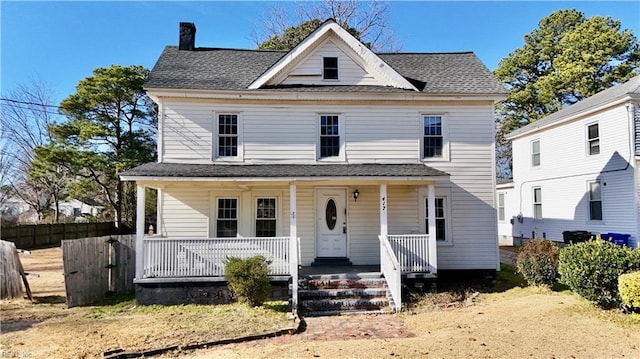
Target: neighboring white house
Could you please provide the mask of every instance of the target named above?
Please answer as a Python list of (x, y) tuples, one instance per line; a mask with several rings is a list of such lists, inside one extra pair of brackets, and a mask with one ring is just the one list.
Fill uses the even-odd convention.
[(59, 209), (60, 213), (68, 217), (73, 218), (77, 221), (82, 221), (86, 216), (90, 216), (95, 217), (102, 211), (104, 207), (91, 205), (76, 199), (69, 199), (68, 201), (59, 201)]
[[(336, 262), (380, 266), (398, 305), (401, 275), (416, 273), (434, 277), (442, 270), (499, 270), (495, 205), (494, 154), (494, 103), (505, 98), (505, 90), (473, 53), (374, 53), (330, 19), (290, 51), (261, 51), (194, 47), (194, 24), (181, 24), (181, 46), (166, 46), (144, 85), (149, 95), (159, 105), (158, 160), (124, 172), (120, 178), (138, 182), (138, 257), (135, 283), (139, 286), (194, 280), (205, 281), (222, 275), (221, 265), (213, 260), (240, 253), (265, 254), (274, 261), (271, 274), (298, 277), (298, 266)], [(157, 236), (143, 235), (144, 187), (158, 188)]]
[(499, 219), (499, 233), (501, 238), (516, 237), (530, 238), (534, 236), (557, 241), (563, 241), (563, 231), (581, 230), (596, 233), (618, 233), (630, 235), (630, 246), (637, 246), (640, 232), (640, 75), (626, 82), (610, 88), (515, 131), (506, 136), (513, 142), (513, 182), (497, 185), (498, 198), (504, 197), (505, 216)]

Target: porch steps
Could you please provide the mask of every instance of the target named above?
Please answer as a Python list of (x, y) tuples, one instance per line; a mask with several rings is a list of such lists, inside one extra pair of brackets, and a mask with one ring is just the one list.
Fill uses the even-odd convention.
[(299, 303), (301, 312), (308, 316), (320, 316), (354, 314), (360, 314), (381, 313), (389, 311), (390, 305), (388, 288), (385, 278), (378, 272), (352, 273), (316, 274), (303, 277), (299, 280)]

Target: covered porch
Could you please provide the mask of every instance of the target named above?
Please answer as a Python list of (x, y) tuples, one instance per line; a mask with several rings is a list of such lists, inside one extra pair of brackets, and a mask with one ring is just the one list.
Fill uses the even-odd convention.
[[(136, 248), (143, 249), (136, 252), (136, 283), (224, 281), (224, 265), (226, 258), (262, 255), (270, 262), (270, 274), (274, 280), (290, 280), (293, 310), (297, 307), (298, 280), (300, 275), (333, 272), (342, 268), (309, 266), (311, 256), (317, 259), (321, 253), (335, 253), (323, 248), (318, 238), (319, 228), (332, 217), (336, 223), (331, 229), (337, 233), (343, 232), (347, 247), (344, 258), (357, 258), (361, 226), (367, 227), (367, 242), (363, 242), (370, 251), (376, 250), (376, 258), (365, 262), (354, 261), (353, 269), (381, 272), (389, 287), (388, 291), (396, 310), (401, 306), (401, 284), (403, 276), (435, 277), (437, 273), (437, 250), (435, 237), (414, 231), (398, 234), (398, 226), (392, 226), (395, 230), (389, 233), (389, 214), (390, 188), (403, 188), (406, 193), (424, 193), (427, 202), (425, 232), (436, 233), (436, 215), (435, 190), (437, 177), (443, 177), (440, 173), (435, 176), (409, 176), (402, 178), (395, 176), (365, 176), (361, 178), (286, 178), (259, 178), (241, 178), (227, 179), (222, 182), (247, 189), (252, 193), (263, 192), (265, 188), (286, 186), (288, 190), (277, 199), (283, 218), (278, 219), (283, 227), (277, 231), (276, 236), (253, 236), (238, 229), (235, 237), (215, 236), (221, 231), (208, 230), (209, 236), (181, 236), (162, 232), (162, 210), (158, 214), (158, 234), (149, 234), (144, 226), (145, 186), (166, 190), (167, 178), (136, 176), (138, 203)], [(327, 188), (340, 190), (349, 197), (343, 210), (338, 204), (337, 210), (322, 212)], [(358, 195), (369, 197), (358, 204)], [(355, 218), (366, 208), (361, 221)], [(344, 210), (344, 227), (340, 214)], [(238, 197), (238, 202), (244, 202), (243, 197)], [(399, 208), (398, 199), (394, 207)], [(374, 192), (377, 198), (370, 198)]]

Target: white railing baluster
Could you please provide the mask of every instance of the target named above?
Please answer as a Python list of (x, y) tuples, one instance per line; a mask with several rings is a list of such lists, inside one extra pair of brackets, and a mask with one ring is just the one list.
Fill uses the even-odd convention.
[(388, 240), (397, 258), (403, 272), (429, 272), (430, 265), (429, 260), (429, 235), (425, 234), (411, 234), (407, 235), (388, 235)]

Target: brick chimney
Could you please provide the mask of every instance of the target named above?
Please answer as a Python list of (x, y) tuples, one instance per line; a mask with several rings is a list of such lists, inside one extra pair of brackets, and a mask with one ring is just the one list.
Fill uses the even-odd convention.
[(196, 28), (194, 23), (180, 22), (179, 27), (180, 31), (179, 36), (179, 50), (184, 50), (193, 51), (195, 47), (195, 40)]

